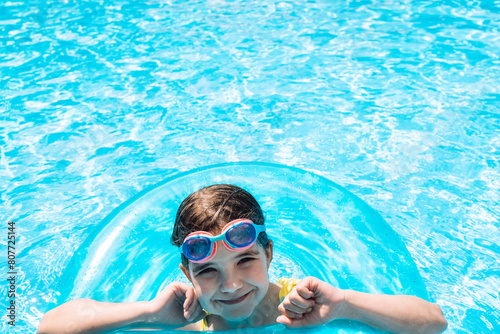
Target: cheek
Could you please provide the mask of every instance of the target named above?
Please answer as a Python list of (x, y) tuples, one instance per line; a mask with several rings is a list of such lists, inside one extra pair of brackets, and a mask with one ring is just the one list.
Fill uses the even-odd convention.
[(215, 279), (201, 279), (193, 282), (194, 288), (199, 300), (203, 300), (210, 299), (210, 298), (216, 291), (217, 286), (216, 281)]
[(217, 312), (213, 305), (211, 301), (213, 296), (217, 291), (218, 287), (217, 283), (213, 280), (208, 280), (204, 279), (202, 280), (198, 280), (193, 283), (200, 305), (204, 310), (210, 313), (216, 314)]
[(257, 262), (255, 265), (248, 268), (248, 274), (246, 274), (246, 278), (247, 277), (257, 285), (261, 286), (262, 287), (267, 287), (269, 284), (269, 279), (268, 274), (267, 267), (265, 262)]

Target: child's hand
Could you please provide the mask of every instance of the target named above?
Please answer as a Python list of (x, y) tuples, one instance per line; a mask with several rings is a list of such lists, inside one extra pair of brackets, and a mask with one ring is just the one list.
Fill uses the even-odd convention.
[(150, 322), (154, 324), (173, 326), (179, 326), (198, 321), (205, 317), (205, 313), (202, 309), (198, 301), (198, 298), (193, 288), (187, 284), (180, 282), (174, 282), (170, 284), (153, 299), (150, 303)]
[(297, 285), (284, 299), (277, 309), (283, 314), (275, 320), (289, 327), (315, 326), (325, 324), (338, 317), (344, 303), (344, 291), (333, 286), (314, 277), (306, 277), (300, 281)]

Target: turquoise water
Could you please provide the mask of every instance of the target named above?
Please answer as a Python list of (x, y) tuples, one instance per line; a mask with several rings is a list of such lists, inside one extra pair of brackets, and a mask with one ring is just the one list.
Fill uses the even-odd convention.
[[(16, 221), (18, 233), (18, 326), (10, 328), (2, 317), (0, 332), (33, 333), (48, 303), (57, 297), (56, 287), (72, 256), (99, 223), (120, 204), (167, 177), (202, 166), (237, 161), (253, 161), (284, 164), (308, 170), (332, 180), (363, 199), (380, 214), (406, 244), (431, 298), (443, 308), (451, 333), (488, 333), (500, 331), (499, 197), (500, 95), (500, 3), (493, 1), (251, 1), (129, 1), (9, 1), (0, 3), (0, 164), (1, 222)], [(1, 237), (2, 249), (6, 249), (6, 237)]]

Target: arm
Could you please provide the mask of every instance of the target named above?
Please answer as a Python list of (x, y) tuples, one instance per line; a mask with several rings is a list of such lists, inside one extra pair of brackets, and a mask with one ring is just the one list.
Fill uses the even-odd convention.
[(404, 295), (380, 295), (363, 293), (350, 290), (345, 291), (345, 298), (344, 309), (342, 313), (343, 318), (360, 321), (374, 327), (387, 331), (399, 333), (442, 333), (447, 327), (447, 322), (442, 313), (441, 309), (435, 304), (426, 301), (417, 297)]
[(148, 316), (148, 311), (147, 302), (125, 303), (103, 303), (88, 299), (77, 299), (66, 303), (48, 312), (44, 315), (40, 324), (37, 330), (37, 334), (64, 333), (98, 333), (131, 325), (146, 325)]
[(290, 293), (279, 307), (281, 314), (277, 321), (291, 327), (311, 326), (324, 324), (336, 319), (347, 319), (359, 321), (382, 330), (398, 333), (440, 333), (446, 329), (447, 323), (438, 306), (416, 297), (400, 295), (395, 296), (370, 294), (347, 290), (338, 289), (325, 282), (313, 277), (306, 277)]
[(87, 299), (74, 300), (64, 304), (46, 313), (43, 317), (37, 331), (38, 334), (62, 333), (101, 333), (109, 330), (123, 328), (152, 327), (173, 329), (201, 319), (204, 315), (192, 287), (184, 283), (174, 282), (168, 286), (155, 298), (149, 302), (117, 303), (103, 303)]

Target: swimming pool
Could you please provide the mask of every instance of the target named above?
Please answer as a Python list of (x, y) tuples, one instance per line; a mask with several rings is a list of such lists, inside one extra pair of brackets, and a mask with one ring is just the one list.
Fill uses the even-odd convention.
[(102, 219), (120, 204), (167, 177), (202, 166), (237, 161), (254, 161), (284, 164), (312, 171), (345, 187), (371, 205), (401, 237), (413, 257), (431, 297), (444, 309), (451, 333), (487, 333), (500, 331), (499, 198), (500, 91), (499, 3), (492, 1), (278, 1), (162, 1), (134, 2), (120, 1), (10, 1), (0, 4), (0, 130), (1, 222), (16, 221), (18, 236), (18, 326), (9, 328), (3, 316), (0, 331), (15, 333), (34, 332), (47, 303), (56, 297), (55, 286), (74, 252)]

